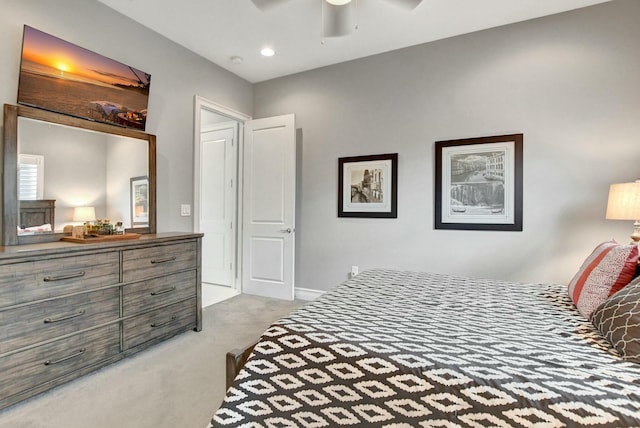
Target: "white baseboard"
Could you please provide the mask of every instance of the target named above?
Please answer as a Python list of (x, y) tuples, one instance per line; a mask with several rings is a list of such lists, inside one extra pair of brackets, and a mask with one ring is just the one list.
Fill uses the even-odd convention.
[(325, 291), (312, 289), (302, 288), (296, 287), (294, 291), (295, 299), (309, 301), (314, 300), (326, 292)]

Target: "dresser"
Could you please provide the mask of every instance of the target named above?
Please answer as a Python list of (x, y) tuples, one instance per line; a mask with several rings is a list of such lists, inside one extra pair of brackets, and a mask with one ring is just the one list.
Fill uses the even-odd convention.
[(60, 242), (4, 247), (0, 247), (0, 409), (105, 366), (179, 334), (191, 330), (200, 331), (202, 327), (201, 292), (201, 234), (164, 233), (143, 236), (139, 239), (85, 244)]

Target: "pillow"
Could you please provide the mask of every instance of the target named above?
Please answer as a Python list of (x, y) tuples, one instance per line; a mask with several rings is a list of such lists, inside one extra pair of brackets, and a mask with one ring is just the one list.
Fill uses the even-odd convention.
[(594, 325), (619, 353), (624, 358), (628, 360), (640, 363), (640, 278), (636, 278), (628, 285), (601, 304), (593, 313), (591, 320)]
[(569, 295), (581, 314), (588, 319), (594, 310), (609, 297), (621, 289), (630, 282), (635, 273), (638, 261), (638, 245), (622, 245), (612, 241), (607, 241), (597, 246), (584, 262), (569, 284), (568, 289)]
[(32, 235), (36, 233), (51, 232), (52, 230), (51, 224), (42, 224), (44, 225), (33, 226), (21, 228), (20, 226), (17, 227), (17, 231), (18, 235)]

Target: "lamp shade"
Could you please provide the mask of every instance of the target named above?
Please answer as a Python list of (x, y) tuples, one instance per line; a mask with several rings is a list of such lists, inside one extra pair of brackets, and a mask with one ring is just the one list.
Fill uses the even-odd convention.
[(77, 207), (74, 209), (73, 222), (80, 222), (93, 221), (96, 219), (95, 208), (90, 206), (83, 207)]
[(607, 209), (606, 214), (606, 219), (619, 220), (640, 220), (640, 181), (635, 181), (637, 182), (613, 184), (610, 187)]

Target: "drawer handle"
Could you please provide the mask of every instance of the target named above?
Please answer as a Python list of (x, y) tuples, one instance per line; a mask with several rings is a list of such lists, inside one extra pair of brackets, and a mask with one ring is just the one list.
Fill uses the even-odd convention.
[(60, 363), (80, 356), (85, 353), (86, 349), (87, 348), (83, 348), (78, 351), (68, 356), (61, 358), (57, 360), (48, 360), (44, 362), (44, 365), (52, 365)]
[(163, 258), (157, 259), (152, 259), (150, 262), (153, 264), (158, 264), (167, 262), (174, 261), (176, 260), (176, 256), (172, 256), (170, 257)]
[(44, 323), (46, 324), (50, 323), (54, 323), (67, 320), (78, 317), (83, 315), (87, 312), (83, 309), (75, 313), (66, 315), (62, 315), (57, 318), (48, 318), (44, 319)]
[(172, 323), (176, 321), (177, 319), (178, 318), (174, 315), (169, 320), (162, 323), (152, 323), (150, 326), (154, 328), (158, 327), (162, 327)]
[(58, 276), (48, 276), (43, 279), (46, 282), (58, 281), (75, 278), (82, 277), (85, 275), (85, 271), (78, 271), (80, 272), (76, 272), (64, 275)]
[(172, 292), (176, 290), (176, 288), (174, 285), (173, 287), (158, 291), (151, 292), (150, 294), (151, 296), (155, 296), (164, 294)]

